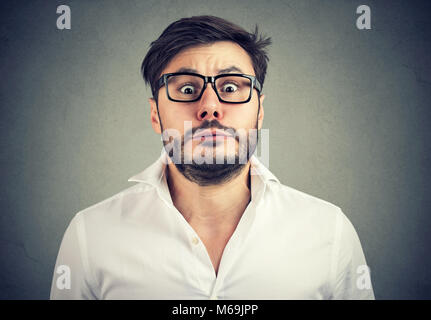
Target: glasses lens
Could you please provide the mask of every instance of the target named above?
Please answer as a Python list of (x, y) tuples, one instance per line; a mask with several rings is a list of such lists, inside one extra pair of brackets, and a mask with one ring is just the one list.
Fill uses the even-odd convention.
[(230, 102), (244, 102), (248, 100), (250, 96), (252, 87), (252, 81), (247, 78), (239, 76), (224, 76), (217, 79), (215, 83), (218, 93), (222, 100)]
[(167, 83), (168, 90), (169, 96), (173, 99), (181, 101), (190, 101), (194, 100), (198, 98), (200, 94), (204, 84), (204, 80), (199, 77), (191, 75), (173, 75), (168, 78)]

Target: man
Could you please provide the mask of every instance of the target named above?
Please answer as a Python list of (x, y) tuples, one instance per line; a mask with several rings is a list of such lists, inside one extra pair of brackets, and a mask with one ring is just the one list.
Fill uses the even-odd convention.
[(369, 273), (359, 239), (352, 224), (337, 206), (284, 185), (253, 155), (258, 141), (256, 130), (262, 127), (264, 112), (262, 91), (268, 59), (265, 49), (270, 43), (270, 38), (258, 37), (258, 29), (252, 34), (225, 20), (211, 16), (199, 16), (179, 20), (171, 24), (152, 45), (142, 64), (143, 77), (151, 86), (153, 96), (150, 100), (152, 128), (162, 136), (164, 147), (160, 159), (144, 171), (128, 180), (139, 183), (81, 212), (74, 217), (65, 233), (58, 256), (55, 270), (66, 270), (70, 273), (54, 273), (51, 294), (51, 299), (374, 299)]

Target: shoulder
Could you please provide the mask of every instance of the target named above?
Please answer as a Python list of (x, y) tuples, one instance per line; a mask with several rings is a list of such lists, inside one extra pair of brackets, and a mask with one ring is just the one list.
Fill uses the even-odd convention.
[(279, 183), (277, 184), (273, 184), (270, 192), (269, 199), (287, 211), (292, 214), (309, 215), (313, 216), (315, 218), (334, 219), (338, 216), (343, 215), (341, 208), (337, 205), (331, 202), (305, 192), (283, 184)]
[[(76, 213), (70, 222), (65, 234), (63, 243), (65, 247), (73, 248), (66, 251), (75, 253), (79, 252), (83, 257), (83, 261), (87, 261), (88, 265), (93, 267), (98, 266), (105, 261), (110, 258), (112, 253), (119, 252), (124, 249), (124, 246), (133, 241), (144, 234), (148, 234), (153, 219), (149, 219), (152, 214), (159, 213), (154, 206), (156, 202), (157, 192), (154, 186), (143, 183), (139, 183), (108, 198), (82, 210)], [(73, 243), (79, 244), (79, 250), (74, 250)]]
[(285, 215), (296, 220), (305, 223), (313, 232), (320, 233), (324, 233), (331, 236), (334, 242), (342, 242), (346, 245), (349, 243), (357, 243), (359, 239), (355, 228), (349, 218), (340, 207), (336, 204), (283, 184), (278, 184), (276, 196), (274, 197), (279, 199)]
[(265, 200), (262, 208), (266, 215), (281, 225), (288, 226), (293, 226), (303, 232), (320, 236), (334, 240), (334, 236), (342, 230), (351, 226), (350, 222), (340, 207), (336, 204), (292, 187), (279, 183), (271, 183), (268, 189), (268, 192), (264, 198)]
[[(115, 194), (76, 213), (71, 221), (80, 224), (85, 224), (87, 228), (91, 226), (95, 226), (99, 229), (116, 224), (130, 212), (133, 211), (133, 207), (139, 204), (140, 208), (145, 208), (146, 205), (150, 205), (154, 200), (156, 191), (154, 186), (144, 183), (138, 183)], [(145, 214), (146, 210), (141, 210), (142, 214)]]

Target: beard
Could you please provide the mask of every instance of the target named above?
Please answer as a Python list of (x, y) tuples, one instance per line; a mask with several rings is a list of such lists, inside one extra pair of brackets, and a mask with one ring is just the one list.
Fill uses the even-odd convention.
[[(258, 123), (256, 119), (255, 129), (256, 135), (247, 134), (241, 136), (237, 130), (222, 125), (216, 120), (209, 121), (205, 120), (201, 126), (192, 129), (190, 134), (185, 134), (179, 139), (174, 138), (169, 141), (163, 141), (164, 147), (173, 163), (181, 174), (190, 181), (202, 186), (218, 185), (226, 183), (239, 175), (245, 167), (249, 160), (256, 150), (258, 142), (258, 133), (257, 129)], [(190, 155), (185, 155), (185, 144), (198, 130), (211, 129), (213, 128), (234, 132), (235, 144), (239, 147), (235, 150), (234, 155), (224, 154), (221, 162), (218, 155), (213, 155), (209, 161), (196, 161), (194, 157), (190, 159)], [(205, 141), (200, 144), (206, 146), (205, 152), (209, 151), (208, 148), (216, 149), (218, 141)], [(173, 148), (167, 149), (167, 145), (172, 143), (173, 139)], [(178, 158), (173, 156), (180, 154), (180, 162)], [(228, 140), (223, 140), (225, 144)], [(187, 156), (188, 161), (185, 161)], [(209, 154), (212, 155), (211, 151)]]

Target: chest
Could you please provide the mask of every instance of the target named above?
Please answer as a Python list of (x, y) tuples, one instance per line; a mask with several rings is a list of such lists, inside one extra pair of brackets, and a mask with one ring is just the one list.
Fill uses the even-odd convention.
[(202, 242), (205, 247), (214, 269), (217, 276), (219, 267), (223, 254), (225, 248), (232, 234), (233, 233), (220, 234), (216, 236), (209, 236), (203, 233), (199, 234), (200, 239), (201, 237)]
[[(193, 234), (185, 241), (180, 241), (176, 238), (163, 236), (159, 233), (153, 233), (150, 238), (140, 238), (130, 242), (140, 244), (136, 246), (130, 245), (118, 245), (118, 241), (121, 237), (112, 237), (118, 240), (106, 249), (100, 247), (98, 251), (91, 250), (91, 263), (97, 283), (100, 284), (100, 298), (110, 299), (129, 297), (136, 297), (142, 299), (208, 299), (215, 288), (216, 296), (226, 299), (259, 299), (263, 298), (286, 299), (318, 298), (326, 296), (326, 284), (329, 278), (331, 253), (330, 246), (313, 246), (309, 243), (285, 241), (275, 235), (259, 236), (251, 236), (239, 246), (237, 237), (233, 238), (228, 234), (216, 236), (197, 232), (199, 243), (194, 242)], [(143, 250), (142, 244), (148, 244)]]

